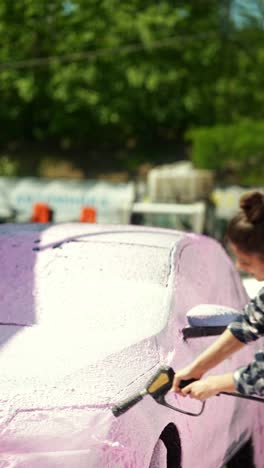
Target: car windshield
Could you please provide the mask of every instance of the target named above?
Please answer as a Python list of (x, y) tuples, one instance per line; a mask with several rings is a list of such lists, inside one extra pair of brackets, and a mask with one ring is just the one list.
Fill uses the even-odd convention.
[(37, 289), (38, 293), (36, 297), (41, 313), (39, 318), (42, 322), (52, 321), (66, 324), (81, 323), (90, 333), (100, 330), (107, 332), (118, 330), (124, 333), (144, 327), (148, 330), (161, 326), (165, 316), (163, 304), (164, 298), (164, 289), (167, 283), (169, 257), (167, 248), (121, 244), (112, 244), (100, 242), (73, 242), (63, 245), (63, 249), (51, 249), (40, 255), (36, 267)]
[(89, 241), (84, 240), (66, 243), (58, 248), (47, 248), (35, 253), (34, 260), (30, 261), (28, 252), (32, 252), (32, 238), (27, 240), (25, 236), (21, 240), (7, 239), (6, 251), (15, 245), (14, 256), (6, 256), (5, 273), (1, 286), (3, 293), (4, 302), (0, 312), (1, 324), (39, 325), (56, 329), (85, 331), (86, 338), (93, 341), (101, 339), (122, 342), (128, 345), (157, 333), (166, 324), (167, 312), (165, 305), (165, 294), (169, 271), (169, 247), (142, 245)]

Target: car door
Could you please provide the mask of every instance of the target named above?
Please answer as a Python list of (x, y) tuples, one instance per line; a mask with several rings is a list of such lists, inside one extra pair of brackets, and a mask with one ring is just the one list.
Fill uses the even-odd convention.
[[(240, 311), (248, 299), (248, 297), (233, 264), (222, 247), (215, 240), (202, 236), (191, 236), (183, 240), (176, 251), (174, 260), (175, 278), (174, 299), (173, 304), (176, 332), (181, 338), (177, 343), (173, 366), (175, 370), (183, 367), (188, 364), (217, 338), (217, 330), (214, 336), (204, 334), (184, 337), (184, 331), (188, 325), (186, 314), (191, 308), (199, 304), (216, 304), (231, 307)], [(181, 416), (177, 417), (180, 433), (185, 435), (182, 438), (182, 445), (184, 462), (183, 467), (191, 467), (194, 457), (200, 460), (200, 466), (211, 468), (212, 466), (219, 467), (227, 460), (250, 438), (254, 425), (256, 410), (251, 404), (237, 398), (225, 396), (211, 397), (206, 403), (205, 411), (199, 418), (185, 419)], [(246, 346), (244, 349), (227, 359), (210, 372), (210, 374), (220, 374), (229, 372), (244, 364), (252, 359), (254, 349)], [(191, 410), (194, 402), (186, 400), (180, 404), (187, 410)], [(190, 454), (190, 433), (192, 440), (192, 450)]]

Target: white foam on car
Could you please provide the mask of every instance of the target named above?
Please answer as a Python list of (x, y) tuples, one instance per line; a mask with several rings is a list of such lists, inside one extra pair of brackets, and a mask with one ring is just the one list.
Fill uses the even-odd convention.
[(200, 304), (200, 305), (193, 307), (186, 315), (190, 326), (195, 327), (218, 326), (226, 326), (241, 315), (241, 312), (236, 310), (232, 308), (219, 305), (211, 304)]
[[(119, 355), (116, 365), (116, 375), (107, 376), (107, 361), (112, 364), (110, 356), (145, 340), (159, 332), (166, 323), (168, 311), (166, 296), (171, 244), (177, 240), (177, 234), (160, 231), (160, 237), (155, 229), (155, 246), (150, 230), (129, 227), (124, 235), (124, 228), (105, 228), (77, 224), (38, 228), (25, 226), (6, 226), (0, 229), (1, 240), (0, 244), (3, 272), (0, 290), (2, 298), (0, 310), (1, 344), (0, 363), (2, 395), (16, 395), (20, 392), (29, 392), (34, 388), (54, 388), (45, 398), (41, 395), (41, 401), (52, 398), (58, 402), (60, 389), (72, 386), (86, 392), (86, 402), (91, 392), (90, 403), (96, 398), (93, 389), (89, 390), (91, 383), (87, 378), (90, 366), (94, 368), (97, 362), (105, 359), (104, 376), (97, 376), (101, 381), (97, 396), (103, 401), (119, 387), (131, 381), (133, 371), (140, 374), (140, 369), (153, 367), (158, 360), (154, 349), (147, 350), (143, 360), (136, 347), (133, 354), (134, 361), (131, 366), (127, 366), (127, 356), (125, 351)], [(110, 385), (104, 389), (104, 379), (112, 380)], [(118, 368), (125, 369), (120, 380)]]

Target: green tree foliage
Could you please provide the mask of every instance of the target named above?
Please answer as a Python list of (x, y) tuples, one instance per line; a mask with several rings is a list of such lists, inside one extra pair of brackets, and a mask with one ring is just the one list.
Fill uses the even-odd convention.
[(246, 186), (255, 185), (263, 186), (264, 174), (264, 121), (247, 121), (231, 125), (218, 125), (213, 127), (196, 129), (188, 132), (188, 137), (192, 142), (192, 161), (197, 168), (206, 168), (215, 171), (219, 181), (238, 183)]
[(102, 154), (104, 166), (115, 161), (124, 167), (132, 167), (139, 161), (141, 152), (151, 151), (148, 159), (155, 161), (154, 147), (161, 156), (167, 147), (171, 147), (171, 154), (175, 158), (175, 148), (189, 127), (237, 122), (244, 117), (262, 119), (264, 99), (263, 75), (264, 59), (263, 24), (256, 17), (236, 20), (233, 12), (234, 2), (211, 0), (170, 1), (110, 0), (2, 0), (0, 4), (0, 84), (1, 96), (0, 105), (1, 143), (13, 148), (24, 142), (58, 145), (65, 149), (86, 148), (89, 152), (89, 158), (76, 151), (74, 156), (85, 168), (94, 163), (98, 154)]

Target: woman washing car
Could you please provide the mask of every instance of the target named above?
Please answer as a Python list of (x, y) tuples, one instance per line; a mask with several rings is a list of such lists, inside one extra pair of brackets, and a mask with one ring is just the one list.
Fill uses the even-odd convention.
[[(205, 373), (250, 342), (256, 340), (264, 334), (264, 288), (262, 288), (256, 297), (245, 306), (240, 317), (229, 325), (222, 335), (206, 350), (195, 359), (191, 364), (175, 373), (172, 390), (184, 396), (188, 395), (192, 398), (203, 400), (224, 391), (231, 392), (236, 391), (248, 395), (253, 394), (264, 395), (264, 350), (257, 352), (253, 361), (248, 365), (226, 374), (210, 376), (200, 379)], [(264, 193), (256, 191), (242, 195), (240, 202), (240, 209), (236, 216), (230, 221), (227, 231), (227, 238), (231, 249), (236, 258), (236, 264), (238, 268), (250, 274), (260, 281), (264, 280)], [(179, 386), (180, 382), (189, 379), (199, 379), (180, 390)]]

